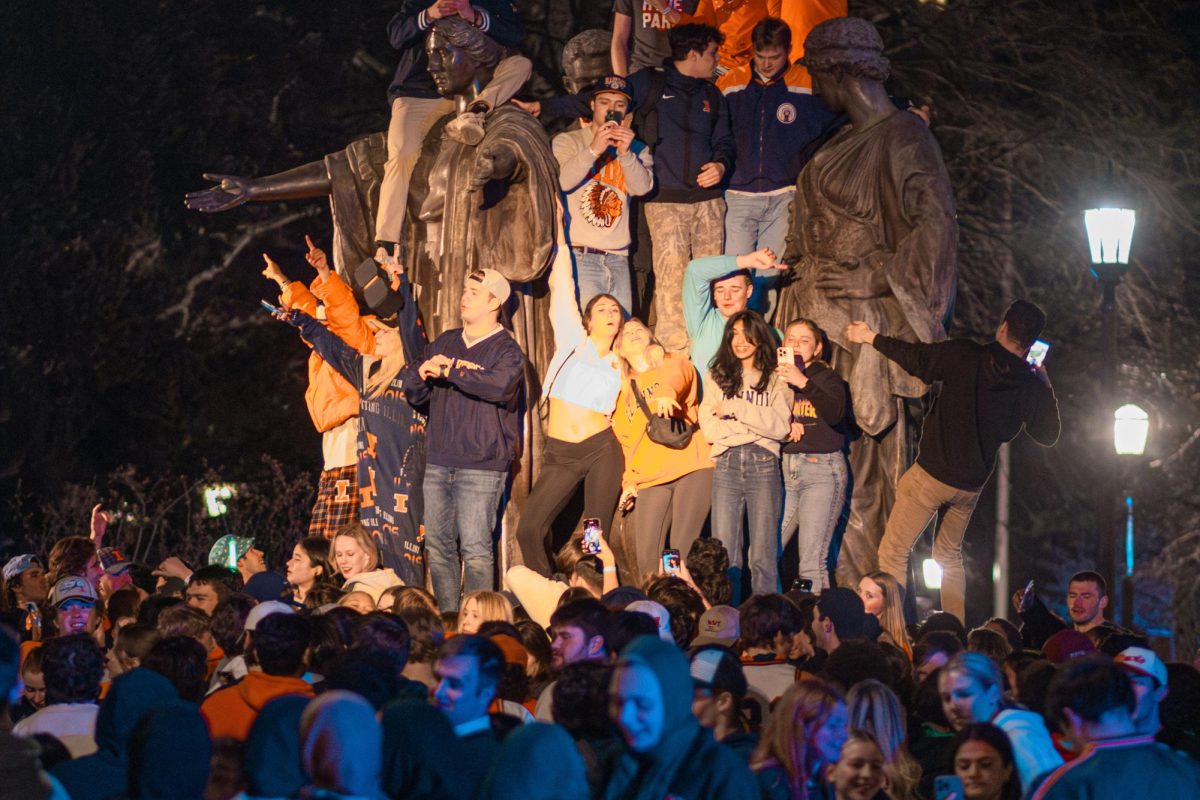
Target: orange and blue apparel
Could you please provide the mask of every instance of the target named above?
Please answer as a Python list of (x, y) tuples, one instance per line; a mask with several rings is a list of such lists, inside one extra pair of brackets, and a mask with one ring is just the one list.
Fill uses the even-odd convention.
[[(327, 280), (319, 276), (307, 287), (300, 281), (292, 281), (283, 288), (280, 298), (284, 303), (313, 317), (318, 317), (318, 300), (324, 304), (324, 314), (327, 327), (348, 345), (363, 355), (372, 355), (374, 351), (374, 336), (365, 316), (360, 315), (357, 303), (351, 290), (336, 273), (331, 272)], [(359, 415), (359, 390), (313, 350), (308, 361), (308, 387), (305, 394), (305, 401), (317, 432), (324, 433)]]

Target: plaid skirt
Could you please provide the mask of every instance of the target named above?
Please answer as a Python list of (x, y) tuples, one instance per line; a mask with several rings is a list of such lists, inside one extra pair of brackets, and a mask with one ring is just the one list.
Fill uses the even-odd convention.
[(317, 497), (313, 509), (308, 532), (308, 536), (321, 536), (330, 540), (343, 525), (359, 520), (360, 502), (357, 484), (356, 464), (345, 466), (322, 471), (319, 479)]

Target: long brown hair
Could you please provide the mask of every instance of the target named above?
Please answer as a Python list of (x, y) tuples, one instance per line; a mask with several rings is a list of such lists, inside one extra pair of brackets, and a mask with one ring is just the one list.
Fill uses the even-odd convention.
[(911, 645), (909, 645), (903, 614), (903, 606), (905, 601), (904, 588), (889, 572), (875, 571), (863, 576), (879, 586), (883, 595), (883, 605), (878, 617), (881, 627), (892, 639), (896, 646), (904, 650), (911, 656)]
[(757, 772), (769, 767), (781, 767), (787, 775), (792, 800), (808, 800), (807, 782), (813, 761), (813, 741), (816, 731), (822, 727), (840, 703), (844, 703), (843, 695), (837, 688), (821, 680), (809, 679), (794, 684), (779, 698), (750, 760), (751, 769)]

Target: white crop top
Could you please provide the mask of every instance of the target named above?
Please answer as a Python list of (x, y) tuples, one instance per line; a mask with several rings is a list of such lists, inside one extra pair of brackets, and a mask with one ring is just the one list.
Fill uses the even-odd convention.
[(602, 357), (598, 354), (595, 344), (587, 338), (566, 359), (552, 380), (548, 396), (609, 416), (613, 413), (621, 386), (620, 368), (617, 356), (611, 352)]

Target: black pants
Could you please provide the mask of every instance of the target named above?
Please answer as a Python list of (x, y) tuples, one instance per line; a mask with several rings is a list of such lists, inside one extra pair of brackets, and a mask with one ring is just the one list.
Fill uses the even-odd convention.
[(606, 537), (610, 532), (612, 519), (620, 493), (624, 466), (623, 453), (612, 431), (608, 428), (576, 444), (548, 437), (544, 448), (540, 475), (526, 500), (517, 531), (517, 538), (525, 566), (545, 576), (550, 577), (552, 555), (549, 551), (552, 523), (573, 495), (580, 482), (584, 482), (584, 518), (598, 518)]

